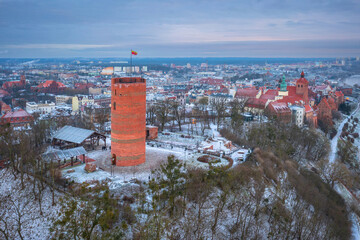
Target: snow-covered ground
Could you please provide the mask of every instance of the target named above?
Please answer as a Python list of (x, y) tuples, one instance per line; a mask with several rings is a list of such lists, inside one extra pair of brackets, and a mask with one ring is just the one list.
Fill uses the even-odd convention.
[(344, 125), (348, 120), (351, 116), (353, 116), (358, 113), (360, 104), (358, 104), (357, 107), (351, 115), (345, 118), (344, 119), (339, 126), (337, 130), (337, 134), (336, 135), (331, 141), (331, 150), (329, 156), (329, 163), (333, 163), (334, 162), (336, 157), (337, 147), (338, 140), (341, 134), (342, 130), (342, 129)]
[(245, 161), (247, 156), (249, 153), (248, 149), (239, 149), (237, 150), (231, 154), (231, 158), (232, 158), (234, 162), (233, 161), (233, 166), (234, 166)]
[[(329, 155), (329, 164), (334, 163), (334, 162), (336, 158), (337, 146), (338, 140), (342, 131), (342, 129), (344, 125), (348, 120), (351, 116), (353, 116), (357, 114), (359, 110), (360, 104), (358, 103), (357, 107), (350, 116), (346, 117), (341, 123), (338, 128), (336, 136), (331, 140), (331, 151)], [(354, 213), (351, 213), (351, 217), (350, 219), (352, 222), (352, 235), (354, 240), (360, 240), (360, 223), (358, 219)], [(335, 183), (335, 189), (345, 200), (348, 203), (354, 200), (350, 192), (341, 184), (337, 183), (336, 185)]]
[(347, 85), (354, 86), (355, 84), (359, 84), (360, 82), (360, 75), (354, 75), (350, 77), (346, 79), (345, 78), (345, 82)]
[[(1, 206), (0, 212), (0, 216), (4, 217), (10, 229), (10, 235), (9, 239), (21, 239), (16, 230), (19, 228), (19, 217), (20, 215), (21, 229), (21, 233), (24, 239), (31, 240), (45, 240), (50, 239), (50, 233), (49, 229), (52, 225), (53, 219), (58, 216), (59, 208), (58, 199), (63, 195), (55, 191), (56, 206), (52, 206), (52, 195), (50, 190), (47, 186), (42, 193), (42, 215), (40, 215), (40, 210), (38, 200), (35, 199), (32, 189), (31, 182), (27, 180), (28, 176), (25, 176), (25, 185), (29, 185), (23, 189), (21, 187), (20, 177), (16, 178), (9, 172), (4, 169), (0, 171), (0, 195), (1, 203), (5, 204), (5, 206)], [(3, 227), (3, 222), (0, 221), (0, 227)], [(6, 215), (2, 215), (4, 212), (2, 212), (5, 208), (5, 214)], [(2, 239), (2, 235), (0, 233), (0, 239)]]
[[(137, 166), (127, 167), (113, 167), (110, 163), (110, 150), (104, 151), (100, 150), (92, 151), (87, 156), (95, 160), (98, 167), (97, 171), (91, 173), (87, 173), (84, 168), (86, 168), (84, 164), (68, 168), (62, 170), (63, 177), (64, 177), (79, 183), (87, 181), (99, 181), (108, 180), (113, 187), (117, 186), (121, 187), (123, 184), (135, 179), (142, 181), (147, 181), (152, 176), (152, 172), (160, 167), (160, 164), (165, 163), (169, 155), (173, 155), (178, 159), (183, 161), (189, 168), (198, 168), (209, 169), (209, 164), (197, 161), (197, 158), (205, 154), (194, 151), (184, 151), (184, 149), (178, 148), (168, 149), (146, 146), (146, 163)], [(224, 166), (228, 164), (227, 159), (219, 158), (221, 162), (211, 165), (214, 166)], [(76, 171), (68, 173), (70, 169)], [(235, 152), (236, 155), (240, 157), (239, 153)]]
[[(85, 170), (85, 166), (84, 164), (73, 167), (64, 169), (62, 172), (62, 176), (65, 178), (70, 179), (78, 183), (87, 182), (96, 180), (101, 181), (108, 179), (111, 176), (110, 173), (100, 170), (91, 173), (87, 173)], [(74, 170), (74, 172), (70, 172), (68, 173), (69, 170)]]

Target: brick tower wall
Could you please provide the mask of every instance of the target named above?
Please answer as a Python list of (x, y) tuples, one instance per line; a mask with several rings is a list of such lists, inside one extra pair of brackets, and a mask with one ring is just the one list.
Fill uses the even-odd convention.
[(144, 78), (112, 78), (111, 117), (111, 151), (112, 157), (116, 159), (114, 163), (118, 166), (132, 166), (141, 164), (145, 162), (146, 115), (146, 83)]
[(24, 86), (26, 85), (26, 79), (25, 75), (21, 75), (20, 80), (21, 85)]

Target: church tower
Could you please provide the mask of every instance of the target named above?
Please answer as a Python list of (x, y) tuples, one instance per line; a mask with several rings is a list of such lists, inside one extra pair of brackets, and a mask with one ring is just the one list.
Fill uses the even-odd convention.
[(302, 71), (301, 76), (296, 82), (296, 94), (299, 95), (303, 96), (303, 99), (305, 103), (307, 103), (309, 102), (308, 95), (308, 88), (309, 82), (306, 80), (304, 72), (303, 73)]
[(285, 80), (285, 75), (283, 75), (282, 81), (280, 85), (279, 97), (280, 96), (288, 96), (287, 85), (286, 81)]

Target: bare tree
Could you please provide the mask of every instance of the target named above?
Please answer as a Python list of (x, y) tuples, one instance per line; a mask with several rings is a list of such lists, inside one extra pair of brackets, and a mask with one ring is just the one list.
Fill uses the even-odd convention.
[(217, 126), (219, 127), (221, 122), (224, 117), (226, 112), (226, 108), (227, 102), (225, 98), (214, 98), (210, 101), (210, 105), (215, 109), (217, 116)]
[(231, 112), (231, 127), (238, 130), (243, 123), (243, 118), (241, 114), (244, 110), (246, 100), (244, 99), (235, 98), (234, 100), (230, 102)]
[(184, 116), (184, 113), (183, 108), (180, 104), (180, 103), (176, 101), (172, 101), (171, 104), (171, 106), (172, 114), (178, 125), (179, 131), (183, 130), (181, 128), (181, 123)]
[(105, 131), (105, 123), (109, 121), (110, 115), (110, 108), (106, 108), (102, 107), (101, 108), (95, 109), (95, 122), (99, 124), (99, 129), (100, 133), (104, 133)]
[(154, 104), (148, 104), (146, 110), (146, 120), (148, 124), (153, 125), (155, 124), (156, 118), (156, 105)]
[(158, 120), (160, 123), (160, 131), (163, 131), (164, 129), (164, 127), (168, 120), (170, 112), (170, 104), (169, 100), (159, 102), (156, 106), (156, 116)]

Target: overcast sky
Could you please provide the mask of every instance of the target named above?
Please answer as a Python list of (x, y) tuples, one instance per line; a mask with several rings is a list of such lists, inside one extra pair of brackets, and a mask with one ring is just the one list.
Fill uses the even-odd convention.
[(206, 0), (95, 0), (0, 0), (0, 57), (128, 57), (131, 48), (139, 52), (139, 57), (327, 57), (360, 56), (360, 0)]

